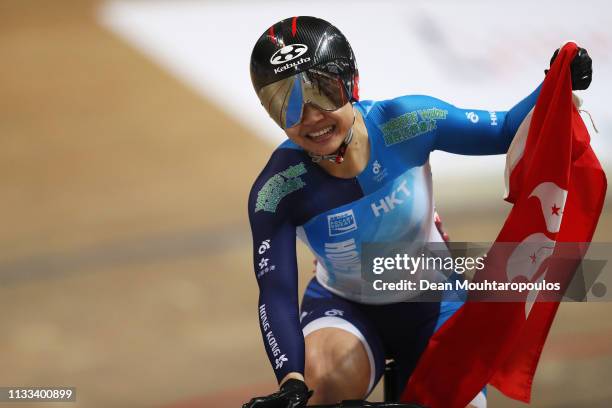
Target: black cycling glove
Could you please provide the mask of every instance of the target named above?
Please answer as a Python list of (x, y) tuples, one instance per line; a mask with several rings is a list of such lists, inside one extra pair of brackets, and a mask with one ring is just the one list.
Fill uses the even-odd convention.
[[(592, 61), (586, 49), (578, 47), (578, 51), (570, 65), (572, 85), (572, 90), (583, 90), (588, 88), (592, 80)], [(557, 49), (551, 58), (550, 65), (551, 67), (559, 52), (559, 49)], [(545, 70), (545, 74), (547, 74), (549, 70)]]
[(306, 385), (303, 381), (295, 379), (288, 379), (281, 387), (279, 391), (267, 396), (253, 398), (248, 403), (244, 404), (242, 408), (300, 408), (305, 406), (313, 391), (309, 391)]

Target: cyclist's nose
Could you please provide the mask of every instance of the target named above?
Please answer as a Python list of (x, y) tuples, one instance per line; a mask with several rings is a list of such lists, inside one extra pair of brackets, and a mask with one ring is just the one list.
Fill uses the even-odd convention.
[(307, 125), (311, 125), (316, 123), (324, 118), (324, 114), (318, 109), (309, 104), (305, 104), (304, 108), (302, 120), (302, 124)]

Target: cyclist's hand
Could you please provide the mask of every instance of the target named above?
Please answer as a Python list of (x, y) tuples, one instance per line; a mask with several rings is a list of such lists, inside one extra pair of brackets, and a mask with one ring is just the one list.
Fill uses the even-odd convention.
[[(592, 60), (586, 49), (579, 47), (576, 55), (570, 65), (572, 85), (572, 90), (583, 90), (588, 88), (592, 80)], [(551, 58), (550, 65), (551, 67), (559, 52), (559, 49), (557, 49)], [(549, 72), (545, 69), (545, 73)]]
[(313, 392), (308, 390), (307, 386), (303, 381), (295, 379), (288, 379), (281, 387), (279, 391), (268, 396), (260, 397), (256, 397), (252, 399), (247, 403), (243, 405), (243, 408), (298, 408), (305, 407), (308, 400)]

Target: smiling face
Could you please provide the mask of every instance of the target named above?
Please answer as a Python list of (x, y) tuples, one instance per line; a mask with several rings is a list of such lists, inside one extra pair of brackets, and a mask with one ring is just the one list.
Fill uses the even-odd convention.
[(301, 122), (293, 127), (285, 129), (285, 132), (290, 139), (305, 150), (318, 155), (326, 155), (333, 154), (339, 148), (353, 124), (354, 118), (353, 105), (349, 102), (339, 109), (334, 111), (328, 111), (317, 109), (309, 104), (305, 104)]

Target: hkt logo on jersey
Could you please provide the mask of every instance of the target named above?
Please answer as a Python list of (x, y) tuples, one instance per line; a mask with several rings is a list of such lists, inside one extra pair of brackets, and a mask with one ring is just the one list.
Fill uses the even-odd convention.
[(489, 111), (488, 114), (489, 112), (491, 122), (490, 123), (491, 126), (497, 126), (497, 116), (495, 111)]
[(350, 210), (326, 216), (328, 220), (329, 236), (336, 236), (340, 235), (356, 230), (357, 226), (354, 214), (352, 209)]
[(405, 200), (411, 196), (411, 194), (406, 185), (406, 180), (404, 180), (398, 187), (395, 191), (381, 199), (377, 202), (371, 203), (371, 207), (373, 212), (376, 217), (378, 217), (383, 213), (387, 213), (391, 211), (398, 205), (403, 204)]
[(270, 59), (270, 63), (274, 65), (279, 65), (287, 62), (297, 58), (301, 56), (307, 52), (308, 48), (305, 44), (292, 44), (284, 47), (274, 53)]

